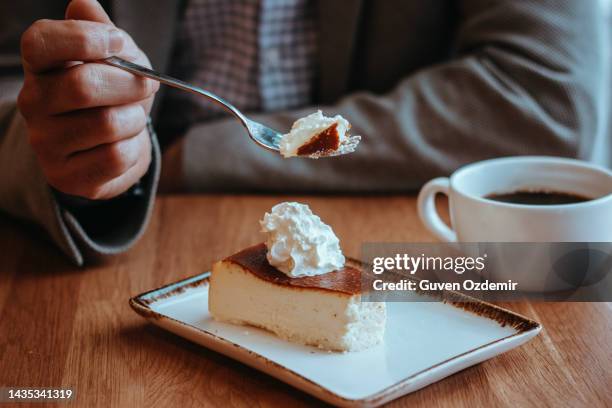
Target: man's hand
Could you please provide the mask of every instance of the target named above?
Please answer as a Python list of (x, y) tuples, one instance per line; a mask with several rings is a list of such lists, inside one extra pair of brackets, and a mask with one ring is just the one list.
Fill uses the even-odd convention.
[(73, 0), (67, 8), (65, 21), (38, 20), (22, 36), (21, 47), (25, 81), (18, 99), (18, 106), (27, 123), (30, 143), (50, 185), (65, 193), (92, 199), (109, 199), (126, 191), (146, 173), (151, 160), (151, 148), (146, 122), (158, 83), (94, 61), (115, 55), (142, 65), (150, 66), (148, 59), (127, 34), (116, 28), (96, 0)]

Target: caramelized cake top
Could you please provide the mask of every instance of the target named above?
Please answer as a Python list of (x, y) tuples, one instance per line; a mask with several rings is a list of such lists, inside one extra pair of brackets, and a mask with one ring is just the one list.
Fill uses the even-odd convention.
[(318, 134), (312, 137), (309, 141), (298, 148), (297, 153), (299, 156), (308, 155), (319, 153), (332, 152), (338, 150), (340, 143), (340, 137), (337, 130), (337, 123), (335, 123)]
[(342, 269), (321, 275), (295, 278), (292, 278), (279, 271), (269, 263), (266, 257), (267, 249), (264, 243), (262, 243), (243, 250), (226, 258), (224, 261), (234, 263), (246, 269), (261, 279), (265, 280), (274, 284), (298, 288), (311, 289), (319, 289), (351, 295), (361, 294), (361, 272), (357, 269), (347, 265)]

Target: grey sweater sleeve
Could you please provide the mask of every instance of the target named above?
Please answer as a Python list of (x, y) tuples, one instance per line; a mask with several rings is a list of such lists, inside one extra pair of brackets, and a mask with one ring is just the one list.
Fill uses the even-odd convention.
[[(354, 133), (363, 135), (363, 142), (355, 153), (339, 158), (314, 161), (299, 159), (285, 160), (256, 146), (248, 140), (240, 125), (230, 120), (192, 127), (188, 133), (184, 153), (184, 171), (188, 187), (193, 190), (327, 191), (340, 192), (363, 191), (411, 191), (430, 178), (448, 174), (465, 163), (497, 156), (533, 154), (554, 155), (588, 158), (593, 150), (593, 139), (601, 130), (604, 88), (603, 79), (603, 21), (595, 1), (555, 0), (464, 0), (458, 2), (460, 19), (456, 40), (456, 52), (447, 62), (427, 68), (401, 80), (391, 92), (381, 95), (362, 92), (349, 95), (333, 106), (320, 106), (328, 114), (340, 113), (352, 122)], [(304, 110), (258, 116), (261, 121), (280, 130), (288, 129), (294, 120), (318, 108), (312, 107)]]
[(82, 265), (85, 259), (122, 252), (134, 243), (142, 234), (152, 211), (160, 167), (160, 153), (156, 138), (152, 134), (153, 160), (148, 172), (141, 181), (143, 194), (135, 197), (122, 197), (93, 205), (71, 207), (59, 205), (55, 195), (46, 182), (28, 142), (24, 120), (16, 109), (14, 98), (7, 98), (7, 92), (18, 87), (12, 87), (5, 81), (3, 99), (0, 103), (0, 210), (21, 219), (41, 226), (57, 246), (77, 265)]

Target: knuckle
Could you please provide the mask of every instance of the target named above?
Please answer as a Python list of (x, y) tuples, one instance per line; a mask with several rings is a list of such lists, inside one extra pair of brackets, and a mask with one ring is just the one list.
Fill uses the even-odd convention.
[(38, 44), (38, 40), (37, 37), (39, 36), (38, 29), (32, 25), (22, 34), (20, 43), (21, 45), (21, 54), (23, 59), (30, 62), (34, 52)]
[(22, 34), (20, 43), (22, 58), (26, 61), (30, 62), (36, 58), (40, 51), (41, 47), (44, 47), (43, 30), (46, 25), (49, 24), (49, 20), (37, 20)]
[(83, 55), (91, 55), (99, 45), (95, 43), (95, 32), (92, 32), (92, 30), (85, 27), (78, 21), (71, 20), (67, 22), (70, 26), (71, 36), (74, 46), (79, 53)]
[(130, 168), (133, 163), (129, 156), (121, 146), (121, 143), (117, 142), (109, 145), (105, 148), (104, 155), (104, 161), (111, 176), (116, 177), (126, 172)]
[(116, 141), (126, 136), (136, 135), (146, 128), (146, 115), (143, 109), (138, 105), (134, 106), (109, 107), (104, 108), (99, 111), (96, 123), (97, 133), (107, 141)]
[(77, 104), (81, 106), (88, 106), (93, 100), (95, 92), (95, 83), (94, 74), (88, 64), (81, 64), (68, 70), (66, 80), (67, 82), (66, 87), (71, 99)]
[(145, 78), (136, 77), (133, 85), (134, 93), (137, 99), (144, 99), (152, 95), (153, 91), (153, 85), (150, 83), (154, 82), (149, 80)]
[(142, 78), (144, 79), (142, 87), (143, 89), (143, 95), (146, 97), (153, 95), (159, 88), (159, 82), (148, 79), (146, 79)]
[(137, 130), (137, 133), (139, 133), (146, 129), (147, 123), (147, 115), (143, 107), (139, 105), (138, 104), (138, 109), (135, 110), (135, 115), (132, 120)]
[(102, 109), (98, 115), (98, 123), (97, 127), (101, 134), (111, 138), (121, 133), (121, 121), (119, 117), (119, 114), (116, 108), (108, 108), (106, 109)]
[(151, 80), (149, 81), (152, 85), (152, 93), (156, 93), (160, 88), (160, 82)]

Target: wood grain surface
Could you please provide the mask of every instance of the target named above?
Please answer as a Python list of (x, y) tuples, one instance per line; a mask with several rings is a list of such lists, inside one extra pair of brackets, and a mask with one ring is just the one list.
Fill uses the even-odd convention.
[[(216, 353), (148, 324), (128, 307), (128, 298), (144, 291), (208, 270), (212, 262), (247, 246), (262, 241), (257, 220), (278, 201), (295, 200), (309, 204), (322, 219), (333, 226), (347, 255), (359, 257), (361, 241), (397, 241), (430, 242), (434, 238), (424, 230), (417, 217), (414, 197), (307, 197), (214, 195), (210, 196), (163, 196), (158, 199), (153, 219), (144, 238), (129, 252), (99, 264), (80, 269), (73, 266), (37, 231), (0, 216), (0, 386), (37, 387), (72, 387), (77, 399), (62, 406), (109, 407), (217, 406), (224, 407), (297, 407), (322, 405), (319, 401), (281, 382)], [(392, 407), (480, 407), (503, 406), (612, 407), (612, 305), (608, 303), (510, 303), (502, 305), (541, 322), (544, 328), (540, 335), (526, 345), (464, 371), (391, 403)]]

